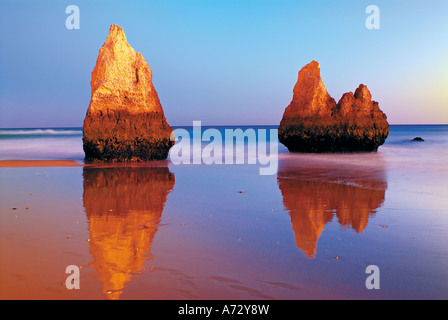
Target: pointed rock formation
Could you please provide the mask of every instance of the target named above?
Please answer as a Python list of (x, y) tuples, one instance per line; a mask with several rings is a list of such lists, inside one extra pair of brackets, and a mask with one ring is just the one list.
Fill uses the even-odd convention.
[(106, 41), (100, 50), (95, 67), (92, 73), (91, 86), (91, 101), (84, 121), (83, 132), (83, 144), (86, 160), (113, 161), (137, 161), (166, 159), (170, 148), (174, 142), (170, 141), (171, 128), (167, 122), (156, 91), (152, 82), (152, 71), (141, 54), (136, 52), (128, 43), (122, 28), (112, 24)]
[(356, 89), (355, 94), (349, 92), (344, 94), (338, 103), (329, 95), (322, 81), (320, 74), (320, 67), (317, 61), (313, 61), (300, 70), (297, 82), (293, 91), (293, 99), (285, 111), (278, 130), (279, 141), (291, 151), (304, 152), (343, 152), (366, 151), (376, 151), (379, 146), (383, 144), (389, 133), (389, 127), (386, 116), (379, 108), (378, 103), (371, 100), (371, 95), (366, 86), (362, 84)]

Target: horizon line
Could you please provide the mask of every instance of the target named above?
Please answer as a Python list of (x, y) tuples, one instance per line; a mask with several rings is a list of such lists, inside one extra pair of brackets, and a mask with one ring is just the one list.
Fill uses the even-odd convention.
[[(83, 128), (83, 126), (56, 126), (54, 127), (0, 127), (0, 131), (2, 129), (68, 129)], [(279, 126), (279, 124), (259, 124), (255, 125), (241, 124), (233, 124), (219, 125), (215, 125), (201, 124), (201, 126), (206, 127), (228, 127), (226, 126), (236, 127), (240, 126), (240, 127), (263, 126)], [(428, 125), (441, 126), (448, 125), (448, 123), (408, 123), (404, 124), (389, 124), (389, 126), (423, 126)], [(194, 125), (190, 124), (192, 125), (169, 125), (172, 127), (191, 127)]]

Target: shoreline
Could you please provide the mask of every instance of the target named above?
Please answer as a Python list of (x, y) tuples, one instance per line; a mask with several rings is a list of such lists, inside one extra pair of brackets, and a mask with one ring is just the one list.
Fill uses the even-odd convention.
[[(448, 221), (445, 214), (448, 148), (447, 131), (434, 128), (426, 132), (413, 128), (393, 131), (389, 146), (378, 153), (322, 154), (279, 153), (277, 175), (262, 176), (249, 163), (231, 165), (219, 164), (175, 165), (169, 159), (146, 162), (84, 162), (81, 151), (72, 153), (65, 137), (60, 139), (65, 149), (45, 155), (40, 139), (27, 145), (26, 153), (4, 154), (0, 164), (2, 187), (2, 273), (4, 279), (0, 296), (6, 299), (179, 299), (217, 297), (221, 299), (347, 299), (351, 297), (362, 299), (407, 299), (446, 298), (448, 269), (430, 266), (445, 266), (448, 259), (444, 245), (448, 240), (446, 232)], [(386, 278), (382, 290), (370, 291), (364, 285), (366, 267), (371, 263), (379, 267)], [(72, 264), (81, 268), (81, 291), (67, 290), (63, 285), (64, 269)], [(421, 136), (431, 143), (415, 144), (404, 142), (408, 137)], [(409, 281), (404, 286), (400, 279), (404, 273)]]

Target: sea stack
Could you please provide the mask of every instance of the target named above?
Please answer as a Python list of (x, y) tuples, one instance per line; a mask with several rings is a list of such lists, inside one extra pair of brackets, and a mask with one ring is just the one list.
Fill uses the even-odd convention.
[(371, 95), (367, 87), (362, 84), (356, 89), (355, 93), (349, 92), (344, 94), (338, 103), (328, 94), (320, 75), (320, 67), (317, 61), (313, 61), (300, 70), (297, 82), (293, 91), (293, 99), (285, 111), (278, 130), (279, 141), (287, 147), (289, 151), (298, 152), (342, 152), (375, 151), (384, 143), (389, 133), (389, 127), (386, 115), (381, 111), (377, 102), (371, 100)]
[(135, 161), (158, 160), (166, 159), (170, 148), (175, 143), (169, 139), (173, 129), (167, 123), (160, 101), (152, 82), (152, 71), (141, 54), (136, 52), (127, 42), (123, 29), (116, 25), (112, 25), (106, 41), (100, 50), (92, 75), (91, 84), (91, 98), (83, 126), (83, 145), (86, 161)]

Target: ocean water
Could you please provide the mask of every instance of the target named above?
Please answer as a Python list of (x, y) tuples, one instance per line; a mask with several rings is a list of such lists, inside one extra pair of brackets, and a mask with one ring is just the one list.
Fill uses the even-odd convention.
[[(84, 159), (84, 153), (82, 147), (82, 128), (24, 128), (22, 129), (0, 129), (0, 159), (35, 159), (56, 160), (67, 159), (80, 161)], [(390, 134), (384, 145), (379, 148), (379, 154), (396, 157), (404, 156), (403, 162), (412, 162), (413, 153), (423, 151), (428, 155), (429, 166), (438, 166), (446, 164), (443, 157), (448, 149), (448, 125), (391, 125)], [(252, 129), (256, 132), (261, 129), (267, 131), (268, 144), (270, 139), (269, 130), (278, 128), (275, 126), (220, 126), (216, 127), (202, 126), (202, 133), (208, 129), (217, 129), (224, 139), (226, 129), (239, 129), (243, 130)], [(173, 129), (185, 129), (193, 140), (193, 127), (173, 127)], [(279, 143), (278, 153), (288, 153), (287, 149)], [(411, 141), (415, 137), (423, 137), (425, 142)], [(203, 147), (210, 142), (201, 141)]]
[(30, 129), (0, 129), (0, 160), (11, 159), (42, 160), (58, 160), (63, 159), (78, 160), (82, 160), (84, 157), (82, 146), (82, 128), (34, 128)]
[[(91, 165), (72, 167), (46, 167), (0, 168), (0, 275), (0, 298), (50, 299), (298, 299), (328, 298), (391, 299), (448, 299), (448, 125), (391, 126), (390, 136), (377, 152), (345, 154), (290, 154), (284, 146), (278, 145), (278, 170), (272, 175), (259, 175), (259, 163), (227, 165), (186, 164), (176, 165), (169, 160), (138, 164)], [(0, 159), (71, 159), (83, 164), (82, 132), (80, 128), (0, 129)], [(78, 265), (81, 270), (81, 290), (67, 290), (64, 285), (67, 265)], [(366, 267), (377, 265), (381, 276), (380, 290), (366, 289)], [(423, 142), (410, 141), (415, 137), (423, 137)], [(277, 129), (267, 126), (253, 129)], [(218, 127), (223, 136), (226, 128)], [(185, 128), (192, 136), (193, 128)]]

